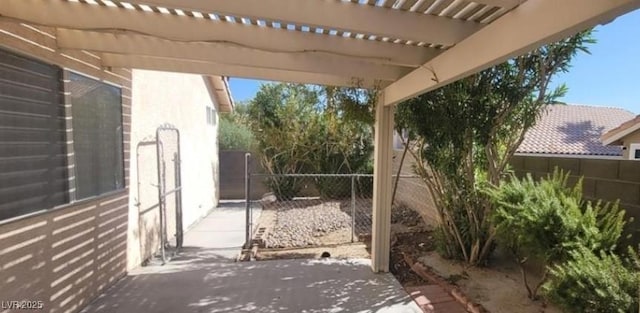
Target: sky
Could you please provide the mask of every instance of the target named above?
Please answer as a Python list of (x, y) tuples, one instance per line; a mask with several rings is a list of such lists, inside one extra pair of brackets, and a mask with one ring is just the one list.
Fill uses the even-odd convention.
[[(620, 17), (608, 24), (597, 27), (594, 36), (598, 42), (589, 47), (591, 54), (580, 53), (572, 62), (572, 67), (568, 73), (561, 73), (553, 79), (552, 88), (564, 82), (570, 90), (560, 101), (572, 104), (615, 107), (623, 108), (636, 114), (640, 114), (640, 39), (640, 9)], [(252, 99), (263, 81), (235, 78), (230, 78), (230, 85), (231, 92), (235, 101), (244, 101)]]

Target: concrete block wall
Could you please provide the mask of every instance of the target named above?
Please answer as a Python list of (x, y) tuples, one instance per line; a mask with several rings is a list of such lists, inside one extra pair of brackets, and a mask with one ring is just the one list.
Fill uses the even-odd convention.
[[(248, 151), (230, 150), (220, 151), (220, 199), (245, 199), (245, 155)], [(260, 199), (263, 195), (269, 191), (264, 184), (259, 181), (254, 179), (251, 185), (251, 197), (254, 201)], [(252, 157), (250, 163), (250, 173), (263, 173), (259, 159)]]
[[(437, 223), (437, 211), (430, 193), (425, 183), (419, 178), (400, 178), (398, 184), (395, 201), (395, 205), (403, 205), (413, 209), (422, 215), (423, 219), (428, 225), (435, 226)], [(413, 168), (416, 161), (410, 153), (407, 153), (399, 175), (415, 175)], [(393, 175), (396, 175), (400, 166), (400, 162), (403, 152), (402, 150), (394, 150), (393, 157)]]

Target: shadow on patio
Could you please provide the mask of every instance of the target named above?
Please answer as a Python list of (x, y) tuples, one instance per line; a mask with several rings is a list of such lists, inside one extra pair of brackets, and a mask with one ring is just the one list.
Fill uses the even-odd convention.
[(213, 249), (186, 248), (182, 255), (163, 266), (149, 266), (132, 273), (114, 286), (82, 312), (281, 312), (421, 312), (391, 274), (374, 274), (369, 267), (369, 260), (287, 260), (235, 263), (215, 256)]
[(248, 262), (234, 262), (230, 256), (238, 253), (243, 240), (244, 211), (238, 203), (224, 203), (185, 234), (185, 246), (180, 254), (164, 265), (152, 265), (136, 269), (89, 305), (83, 312), (88, 313), (107, 312), (112, 313), (165, 312), (169, 313), (188, 312), (332, 312), (422, 312), (390, 273), (376, 274), (372, 272), (369, 259), (342, 260), (330, 259), (306, 259)]

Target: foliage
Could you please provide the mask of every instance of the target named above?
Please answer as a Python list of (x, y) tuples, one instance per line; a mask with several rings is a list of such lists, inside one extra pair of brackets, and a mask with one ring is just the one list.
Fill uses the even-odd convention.
[(351, 122), (366, 125), (372, 127), (375, 121), (375, 109), (378, 98), (378, 88), (370, 89), (366, 89), (354, 87), (325, 87), (325, 92), (327, 96), (329, 104), (334, 106), (337, 111), (341, 113), (342, 118)]
[[(508, 161), (522, 141), (526, 130), (533, 126), (540, 111), (548, 103), (552, 103), (566, 92), (564, 85), (552, 91), (547, 88), (554, 74), (568, 70), (570, 62), (579, 51), (587, 51), (586, 45), (593, 42), (589, 32), (583, 32), (567, 39), (543, 47), (405, 102), (399, 106), (396, 116), (397, 130), (409, 130), (409, 138), (417, 138), (417, 149), (411, 152), (417, 160), (416, 173), (423, 177), (434, 199), (438, 213), (441, 236), (441, 246), (445, 256), (461, 259), (471, 264), (484, 263), (494, 247), (494, 231), (488, 218), (493, 208), (491, 201), (480, 190), (483, 184), (497, 185), (506, 169)], [(437, 71), (433, 79), (437, 80)]]
[[(295, 84), (264, 84), (249, 106), (248, 115), (252, 122), (252, 129), (258, 140), (262, 165), (270, 174), (316, 173), (347, 174), (365, 171), (369, 163), (373, 149), (372, 130), (367, 111), (372, 97), (370, 92), (354, 88), (319, 87)], [(300, 189), (298, 179), (289, 177), (273, 177), (267, 182), (278, 198), (293, 197)], [(325, 177), (316, 179), (315, 183), (322, 195), (335, 198), (350, 195), (349, 189), (335, 188), (338, 178)]]
[(621, 259), (614, 254), (601, 251), (597, 253), (586, 247), (579, 247), (569, 253), (570, 257), (568, 261), (553, 266), (550, 272), (551, 278), (543, 287), (544, 292), (551, 300), (559, 305), (565, 312), (576, 313), (621, 313), (636, 312), (638, 305), (638, 287), (640, 280), (637, 272), (625, 266)]
[[(285, 174), (302, 173), (308, 163), (308, 159), (311, 151), (308, 147), (315, 141), (314, 137), (318, 132), (320, 125), (318, 118), (318, 94), (312, 89), (304, 85), (296, 84), (263, 84), (249, 106), (248, 113), (252, 121), (251, 126), (258, 142), (259, 155), (262, 166), (269, 174)], [(299, 179), (288, 177), (280, 177), (276, 175), (269, 178), (266, 184), (274, 193), (278, 199), (284, 200), (295, 195), (300, 190)]]
[(228, 113), (221, 113), (220, 118), (231, 122), (235, 124), (240, 124), (250, 126), (250, 118), (248, 112), (250, 103), (245, 101), (239, 101), (235, 103), (233, 111)]
[[(587, 202), (583, 200), (581, 179), (571, 189), (567, 183), (569, 176), (556, 169), (553, 174), (536, 182), (529, 173), (523, 180), (513, 176), (498, 187), (489, 187), (486, 192), (494, 202), (495, 208), (491, 215), (491, 220), (494, 226), (497, 240), (513, 253), (520, 265), (525, 284), (530, 298), (536, 298), (538, 289), (547, 277), (546, 269), (550, 266), (568, 259), (570, 254), (581, 247), (585, 247), (593, 251), (600, 250), (610, 253), (614, 250), (621, 235), (626, 222), (624, 218), (625, 212), (619, 209), (617, 203), (609, 204)], [(522, 265), (532, 258), (544, 261), (543, 280), (533, 288), (528, 285), (526, 273)]]
[(233, 112), (221, 114), (220, 116), (218, 134), (219, 146), (220, 150), (238, 150), (253, 151), (256, 147), (257, 143), (251, 130), (250, 125), (250, 119), (247, 113), (248, 107), (247, 103), (239, 101), (236, 104)]
[(256, 143), (253, 134), (247, 125), (239, 124), (235, 123), (229, 119), (221, 118), (219, 122), (218, 137), (220, 150), (237, 150), (252, 151)]
[[(351, 88), (324, 87), (321, 91), (322, 97), (325, 101), (324, 109), (319, 119), (320, 126), (315, 136), (316, 141), (312, 148), (314, 152), (310, 154), (309, 171), (315, 173), (344, 174), (365, 172), (373, 151), (372, 130), (368, 114), (363, 108), (369, 107), (365, 101), (369, 101), (367, 91), (361, 91)], [(351, 195), (349, 188), (335, 188), (345, 180), (338, 177), (321, 177), (315, 179), (317, 188), (323, 196), (331, 198), (343, 198)]]

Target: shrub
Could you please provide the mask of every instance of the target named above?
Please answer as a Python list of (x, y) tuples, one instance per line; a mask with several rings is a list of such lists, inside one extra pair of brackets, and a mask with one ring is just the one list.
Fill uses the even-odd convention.
[(249, 127), (245, 125), (236, 123), (226, 118), (221, 118), (219, 122), (218, 138), (220, 150), (236, 150), (251, 151), (255, 145), (255, 139)]
[(285, 177), (281, 177), (275, 176), (269, 178), (265, 180), (265, 184), (273, 193), (276, 198), (280, 201), (286, 201), (291, 200), (298, 195), (302, 187), (300, 184), (300, 178)]
[(550, 271), (551, 279), (546, 282), (542, 289), (548, 298), (560, 306), (565, 312), (576, 313), (622, 313), (635, 312), (637, 308), (638, 285), (639, 281), (637, 273), (625, 267), (619, 257), (614, 254), (601, 251), (598, 255), (586, 247), (581, 247), (570, 252), (570, 258), (565, 262), (553, 266)]
[(587, 248), (591, 251), (601, 250), (609, 253), (615, 249), (625, 224), (624, 211), (620, 210), (617, 203), (587, 202), (583, 200), (581, 179), (573, 188), (567, 187), (568, 175), (556, 170), (553, 174), (537, 182), (529, 174), (522, 180), (514, 176), (507, 182), (503, 182), (499, 187), (487, 189), (487, 193), (495, 202), (495, 209), (491, 217), (498, 242), (504, 245), (517, 259), (518, 263), (522, 265), (532, 258), (541, 259), (544, 265), (542, 282), (533, 287), (529, 286), (524, 268), (521, 269), (530, 298), (536, 298), (538, 290), (548, 277), (547, 271), (550, 266), (565, 261), (577, 249)]

